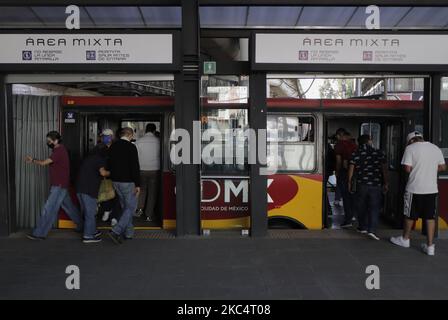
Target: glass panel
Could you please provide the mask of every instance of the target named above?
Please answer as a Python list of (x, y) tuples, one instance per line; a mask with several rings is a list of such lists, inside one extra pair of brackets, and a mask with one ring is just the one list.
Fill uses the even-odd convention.
[(371, 138), (373, 142), (373, 147), (377, 149), (380, 149), (381, 143), (381, 125), (377, 123), (365, 123), (361, 124), (361, 129), (360, 131), (361, 135), (366, 135), (364, 134), (370, 135)]
[(295, 26), (300, 16), (303, 7), (265, 7), (261, 6), (259, 7), (249, 7), (249, 10), (247, 20), (247, 26)]
[(411, 11), (409, 11), (397, 25), (398, 28), (411, 28), (417, 26), (421, 28), (443, 28), (447, 26), (448, 20), (448, 7), (413, 7)]
[(267, 98), (287, 98), (310, 99), (348, 99), (352, 98), (384, 100), (423, 101), (423, 78), (416, 78), (400, 77), (388, 78), (360, 77), (356, 78), (346, 77), (336, 75), (332, 78), (328, 77), (309, 76), (299, 75), (274, 75), (268, 76)]
[(228, 7), (200, 7), (200, 17), (201, 27), (244, 27), (246, 24), (246, 20), (248, 7), (226, 6)]
[[(441, 90), (441, 105), (442, 109), (441, 114), (441, 125), (440, 146), (444, 154), (445, 159), (448, 159), (448, 77), (443, 77), (442, 79)], [(445, 172), (445, 174), (448, 174), (448, 173)]]
[(145, 135), (146, 125), (150, 123), (153, 123), (156, 127), (156, 135), (161, 133), (160, 132), (160, 124), (159, 122), (143, 121), (122, 121), (121, 124), (121, 128), (123, 128), (128, 127), (133, 129), (134, 131), (134, 139), (137, 140), (144, 136)]
[(244, 109), (213, 109), (203, 111), (201, 120), (202, 124), (202, 174), (241, 174), (247, 172), (248, 168), (248, 139), (244, 132), (248, 127), (248, 110)]
[[(176, 28), (181, 26), (181, 8), (177, 6), (146, 7), (130, 6), (92, 7), (91, 6), (80, 7), (81, 28), (85, 27), (94, 28), (115, 28), (119, 27), (128, 28), (158, 28), (171, 27)], [(32, 6), (27, 7), (2, 7), (0, 11), (0, 28), (17, 28), (21, 27), (25, 28), (29, 27), (46, 29), (53, 28), (65, 28), (65, 21), (67, 17), (64, 6)]]
[(316, 159), (315, 142), (314, 118), (304, 116), (304, 117), (289, 115), (268, 115), (267, 120), (267, 156), (268, 168), (274, 170), (276, 166), (279, 171), (312, 171), (315, 169)]
[(268, 142), (314, 142), (314, 137), (313, 128), (314, 120), (312, 117), (308, 117), (286, 116), (279, 116), (269, 115), (267, 118), (267, 138)]
[(325, 7), (304, 7), (302, 14), (299, 20), (297, 25), (302, 27), (315, 26), (335, 27), (338, 26), (342, 27), (346, 25), (349, 21), (350, 17), (355, 13), (356, 7), (332, 7), (329, 6)]
[(249, 92), (249, 76), (203, 76), (201, 79), (201, 98), (205, 98), (204, 102), (216, 104), (245, 104), (248, 102)]
[[(276, 148), (269, 144), (268, 143), (267, 150), (267, 156), (268, 168), (271, 170), (275, 169), (275, 162), (277, 162), (277, 170), (282, 171), (291, 171), (310, 172), (315, 170), (315, 163), (316, 153), (314, 144), (279, 144)], [(277, 148), (277, 160), (275, 160), (275, 151)]]
[[(402, 18), (410, 9), (410, 7), (380, 7), (380, 19), (381, 29), (393, 28)], [(350, 20), (346, 27), (349, 28), (358, 28), (363, 29), (365, 28), (366, 18), (365, 7), (359, 7), (355, 14)]]

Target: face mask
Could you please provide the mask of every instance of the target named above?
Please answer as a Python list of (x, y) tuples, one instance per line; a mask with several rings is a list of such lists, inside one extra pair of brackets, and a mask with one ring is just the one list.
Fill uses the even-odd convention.
[(104, 144), (108, 144), (112, 142), (112, 137), (110, 136), (104, 136), (103, 135), (102, 140)]
[(47, 142), (47, 146), (51, 149), (53, 149), (54, 148), (54, 144), (51, 142)]

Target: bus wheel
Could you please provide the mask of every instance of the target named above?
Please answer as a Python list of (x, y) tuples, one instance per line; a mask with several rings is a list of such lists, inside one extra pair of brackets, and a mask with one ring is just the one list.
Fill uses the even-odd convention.
[(301, 223), (295, 220), (285, 217), (272, 217), (274, 218), (269, 218), (268, 223), (269, 230), (270, 229), (307, 229)]

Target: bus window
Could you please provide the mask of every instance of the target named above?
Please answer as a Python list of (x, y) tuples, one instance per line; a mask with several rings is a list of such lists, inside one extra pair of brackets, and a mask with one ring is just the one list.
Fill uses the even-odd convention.
[[(267, 120), (267, 154), (268, 168), (272, 170), (276, 168), (280, 171), (287, 171), (310, 172), (314, 171), (316, 167), (315, 121), (314, 118), (309, 116), (283, 115), (268, 115)], [(277, 149), (277, 157), (274, 156)]]
[(129, 127), (133, 129), (135, 134), (134, 137), (137, 140), (144, 136), (145, 135), (146, 127), (147, 124), (152, 123), (156, 126), (156, 132), (160, 133), (160, 122), (146, 121), (122, 121), (121, 124), (121, 128)]
[(373, 147), (377, 149), (380, 149), (381, 143), (380, 144), (381, 138), (381, 125), (378, 123), (374, 123), (368, 122), (370, 123), (365, 123), (361, 124), (360, 133), (362, 135), (370, 135), (371, 138), (373, 142)]
[(248, 127), (248, 109), (211, 109), (202, 111), (201, 123), (202, 135), (202, 174), (243, 174), (248, 172), (248, 160), (247, 156), (248, 148), (248, 142), (244, 132)]

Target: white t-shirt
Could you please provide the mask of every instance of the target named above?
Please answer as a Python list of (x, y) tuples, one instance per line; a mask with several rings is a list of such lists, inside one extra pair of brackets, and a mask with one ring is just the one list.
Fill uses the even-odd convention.
[(435, 145), (429, 142), (417, 142), (408, 146), (405, 151), (401, 164), (413, 167), (406, 187), (406, 191), (415, 194), (433, 194), (438, 193), (438, 166), (446, 163), (442, 151)]
[(141, 170), (146, 171), (155, 171), (160, 170), (160, 142), (159, 138), (152, 133), (146, 133), (143, 137), (136, 141), (136, 145), (138, 152), (140, 167)]

